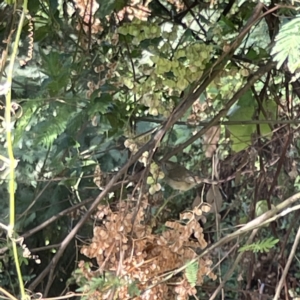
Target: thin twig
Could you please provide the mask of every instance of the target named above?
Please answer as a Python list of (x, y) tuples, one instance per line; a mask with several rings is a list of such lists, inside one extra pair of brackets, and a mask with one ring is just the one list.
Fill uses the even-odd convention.
[(9, 298), (7, 299), (15, 300), (19, 300), (16, 298), (8, 292), (2, 288), (0, 286), (0, 293), (1, 293), (7, 296)]
[[(209, 299), (210, 300), (212, 300), (216, 298), (221, 289), (223, 289), (224, 286), (226, 282), (231, 276), (238, 265), (244, 254), (244, 252), (240, 252), (242, 253), (239, 253), (235, 261), (230, 269), (225, 275), (222, 281), (215, 291), (214, 292)], [(255, 229), (251, 234), (247, 241), (245, 245), (248, 245), (253, 242), (252, 241), (256, 234), (258, 230), (259, 229)]]
[(300, 225), (296, 236), (287, 262), (283, 272), (280, 280), (276, 289), (276, 292), (274, 297), (273, 300), (275, 300), (279, 299), (281, 290), (287, 274), (290, 266), (295, 255), (297, 247), (299, 243), (300, 239)]

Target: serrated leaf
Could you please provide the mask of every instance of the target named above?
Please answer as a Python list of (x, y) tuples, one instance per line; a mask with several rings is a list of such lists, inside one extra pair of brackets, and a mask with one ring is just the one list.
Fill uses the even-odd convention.
[(279, 241), (279, 239), (275, 239), (272, 237), (265, 239), (249, 245), (245, 245), (238, 250), (239, 252), (252, 251), (255, 253), (260, 252), (269, 252), (269, 250), (273, 248)]
[(108, 108), (112, 103), (112, 97), (110, 94), (106, 93), (101, 94), (101, 96), (100, 97), (96, 96), (98, 93), (99, 92), (96, 92), (92, 94), (92, 98), (91, 99), (92, 101), (90, 106), (88, 110), (88, 114), (89, 116), (93, 116), (96, 113), (104, 114), (106, 113)]
[(185, 270), (185, 275), (188, 281), (191, 286), (195, 286), (197, 281), (198, 267), (198, 262), (196, 261), (197, 262), (189, 263), (187, 266)]
[(300, 38), (299, 34), (300, 28), (300, 20), (299, 15), (298, 17), (284, 24), (277, 35), (275, 39), (275, 45), (271, 51), (271, 55), (273, 55), (273, 59), (278, 62), (277, 63), (278, 70), (287, 59), (287, 64), (290, 71), (294, 73), (296, 69), (300, 67), (299, 51), (300, 49)]

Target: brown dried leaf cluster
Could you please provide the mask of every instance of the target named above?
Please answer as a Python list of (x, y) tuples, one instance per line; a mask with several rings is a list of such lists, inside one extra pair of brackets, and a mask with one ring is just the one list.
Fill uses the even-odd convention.
[(188, 117), (187, 119), (187, 123), (191, 125), (198, 125), (204, 118), (205, 120), (207, 116), (205, 112), (208, 107), (208, 106), (207, 102), (202, 103), (198, 100), (196, 100), (193, 104), (191, 113)]
[(97, 164), (94, 171), (94, 176), (93, 181), (98, 188), (101, 189), (102, 179), (102, 172), (99, 164)]
[(76, 26), (76, 28), (79, 32), (83, 28), (84, 32), (93, 34), (100, 33), (104, 30), (99, 19), (94, 17), (94, 15), (97, 11), (99, 9), (99, 5), (97, 1), (83, 0), (75, 0), (74, 2), (76, 7), (79, 11), (79, 15), (81, 16), (83, 20)]
[[(82, 28), (85, 33), (94, 35), (98, 33), (101, 33), (104, 29), (101, 23), (100, 19), (95, 17), (95, 14), (99, 8), (99, 5), (97, 1), (85, 0), (75, 0), (74, 3), (79, 12), (79, 14), (82, 19), (82, 21), (77, 24), (76, 28), (79, 32)], [(128, 6), (125, 6), (123, 9), (116, 13), (116, 23), (125, 19), (131, 21), (135, 18), (145, 21), (147, 21), (148, 17), (150, 16), (151, 12), (148, 7), (148, 5), (152, 0), (131, 0)], [(110, 16), (105, 17), (109, 20)]]
[[(148, 206), (147, 199), (143, 200), (137, 213), (125, 203), (121, 204), (114, 213), (109, 206), (101, 205), (96, 213), (96, 219), (102, 224), (94, 227), (94, 234), (91, 244), (82, 248), (80, 252), (90, 258), (95, 258), (99, 267), (100, 272), (112, 272), (124, 283), (120, 286), (115, 288), (114, 292), (118, 299), (132, 299), (129, 294), (128, 286), (133, 282), (137, 282), (137, 287), (142, 293), (134, 299), (187, 299), (189, 295), (197, 294), (195, 287), (190, 285), (184, 275), (178, 275), (172, 278), (172, 283), (177, 283), (169, 286), (170, 281), (163, 281), (167, 272), (171, 272), (177, 268), (184, 266), (187, 262), (196, 257), (195, 249), (204, 249), (207, 245), (203, 235), (203, 230), (197, 221), (193, 218), (185, 224), (181, 221), (168, 222), (165, 224), (168, 228), (161, 233), (153, 233), (153, 228), (145, 223), (145, 212)], [(197, 285), (201, 285), (205, 275), (215, 280), (215, 275), (211, 273), (211, 260), (207, 258), (200, 258), (198, 262), (199, 268), (197, 275)], [(91, 280), (91, 272), (84, 267), (84, 263), (80, 262), (79, 267), (86, 278)], [(96, 299), (107, 299), (111, 293), (97, 290), (97, 295), (102, 294)]]
[(130, 21), (131, 21), (135, 18), (139, 19), (143, 21), (147, 21), (148, 17), (150, 16), (151, 12), (148, 7), (148, 6), (151, 1), (152, 0), (131, 0), (128, 6), (124, 7), (122, 10), (117, 13), (117, 19), (121, 21), (122, 20), (126, 18)]
[[(106, 80), (114, 79), (117, 75), (116, 70), (117, 66), (117, 62), (111, 63), (110, 62), (94, 67), (94, 69), (95, 73), (99, 74), (99, 78), (98, 82), (88, 81), (87, 85), (88, 89), (86, 93), (86, 98), (90, 98), (93, 92), (97, 90), (98, 90), (97, 96), (101, 98), (101, 93), (100, 88), (108, 81)], [(107, 90), (106, 93), (112, 94), (114, 90)], [(117, 38), (117, 35), (115, 35), (111, 38)], [(114, 82), (114, 84), (117, 88), (117, 82)]]
[(183, 11), (186, 6), (185, 3), (185, 1), (179, 0), (166, 0), (170, 3), (176, 7), (176, 11), (179, 12)]

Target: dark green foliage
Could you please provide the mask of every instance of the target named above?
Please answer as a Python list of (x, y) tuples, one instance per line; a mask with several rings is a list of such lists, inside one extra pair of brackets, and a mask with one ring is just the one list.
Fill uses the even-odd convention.
[[(221, 112), (225, 111), (220, 120), (231, 124), (222, 125), (220, 138), (217, 142), (220, 165), (207, 156), (203, 140), (199, 137), (174, 155), (193, 172), (207, 178), (216, 177), (225, 178), (238, 170), (236, 181), (220, 185), (225, 198), (220, 228), (232, 230), (253, 212), (254, 199), (268, 199), (272, 204), (298, 191), (299, 141), (298, 124), (299, 96), (290, 79), (296, 84), (300, 65), (300, 18), (295, 14), (300, 4), (292, 0), (295, 9), (278, 7), (276, 13), (266, 4), (259, 17), (240, 42), (237, 38), (253, 13), (257, 4), (250, 1), (180, 1), (151, 1), (150, 6), (135, 8), (144, 15), (141, 19), (133, 18), (129, 0), (110, 0), (94, 1), (99, 6), (91, 18), (84, 17), (80, 5), (83, 1), (29, 1), (29, 13), (34, 18), (32, 59), (23, 67), (15, 62), (12, 87), (13, 101), (21, 107), (12, 113), (13, 123), (6, 125), (1, 112), (0, 154), (7, 157), (5, 125), (13, 128), (14, 155), (18, 162), (16, 169), (16, 211), (15, 232), (21, 235), (83, 201), (96, 198), (101, 192), (92, 179), (96, 165), (100, 165), (103, 177), (111, 178), (128, 160), (132, 153), (123, 143), (131, 139), (136, 143), (140, 134), (158, 128), (173, 112), (178, 113), (188, 100), (187, 96), (204, 83), (213, 78), (198, 98), (198, 111), (187, 108), (174, 126), (170, 127), (162, 140), (156, 145), (155, 154), (163, 157), (188, 140)], [(96, 219), (89, 218), (61, 257), (55, 272), (53, 296), (58, 296), (80, 260), (80, 245), (90, 242)], [(89, 204), (62, 216), (24, 240), (32, 249), (61, 243), (89, 208)], [(88, 280), (74, 272), (77, 291), (91, 293), (127, 285), (131, 297), (139, 295), (138, 281), (128, 283), (114, 273), (100, 274)], [(0, 250), (8, 247), (0, 256), (0, 286), (18, 296), (18, 284), (9, 241), (1, 230)], [(28, 283), (50, 263), (59, 246), (36, 252), (42, 257), (42, 265), (38, 266), (33, 259), (24, 258), (20, 244), (18, 249), (24, 280)], [(0, 52), (5, 54), (9, 33), (14, 38), (19, 17), (13, 17), (13, 8), (0, 3)], [(7, 192), (7, 167), (0, 164), (0, 223), (9, 224), (9, 196)], [(171, 201), (162, 217), (177, 218), (180, 212), (190, 208), (196, 194), (195, 189)], [(265, 252), (278, 250), (279, 240), (269, 236), (265, 231), (261, 240), (246, 246), (240, 245), (239, 251)], [(259, 68), (272, 59), (277, 67), (261, 76), (235, 99), (235, 109), (226, 106), (248, 82)], [(114, 207), (131, 197), (138, 202), (131, 194), (132, 186), (127, 188), (127, 182), (121, 189), (106, 197), (103, 202), (112, 203)], [(19, 47), (18, 60), (27, 57), (29, 38), (27, 19), (22, 32), (22, 40)], [(191, 287), (196, 284), (198, 264), (190, 264), (184, 273)], [(237, 273), (234, 273), (227, 286), (227, 299), (240, 296), (228, 289), (237, 290)], [(289, 230), (290, 219), (285, 216), (277, 229), (281, 240)], [(214, 217), (209, 214), (207, 226), (212, 241), (216, 241)], [(150, 217), (156, 214), (160, 203), (151, 200)], [(246, 176), (246, 183), (240, 180), (240, 174), (246, 167), (253, 168)], [(159, 217), (155, 219), (157, 233), (165, 227)], [(161, 196), (167, 198), (174, 192), (166, 186)], [(227, 261), (220, 272), (222, 277), (232, 265)], [(1, 75), (1, 87), (6, 77), (8, 59)], [(237, 49), (227, 52), (229, 45), (239, 42)], [(46, 278), (35, 290), (42, 291), (47, 283)], [(205, 198), (207, 186), (196, 192)], [(293, 237), (288, 236), (287, 249), (291, 248)], [(279, 122), (283, 120), (291, 121), (287, 128)], [(10, 58), (13, 46), (9, 43), (7, 53)], [(0, 105), (5, 106), (4, 95), (0, 95)], [(218, 58), (225, 53), (223, 61), (217, 65)], [(195, 123), (188, 122), (191, 116), (195, 117)], [(299, 278), (299, 270), (295, 269), (295, 277)], [(248, 121), (258, 121), (254, 124), (243, 124)], [(126, 7), (124, 18), (120, 11)], [(128, 170), (129, 175), (138, 163)], [(289, 135), (290, 139), (285, 149), (285, 144)], [(243, 164), (244, 156), (249, 160)], [(275, 123), (266, 124), (270, 120)]]

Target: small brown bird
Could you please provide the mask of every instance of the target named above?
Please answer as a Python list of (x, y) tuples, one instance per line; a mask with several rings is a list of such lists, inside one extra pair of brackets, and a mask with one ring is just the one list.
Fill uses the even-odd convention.
[(165, 182), (175, 190), (186, 191), (194, 187), (198, 184), (203, 182), (199, 177), (194, 175), (187, 169), (183, 166), (179, 164), (170, 161), (166, 161), (161, 163), (161, 168), (165, 175)]
[[(225, 179), (219, 180), (218, 181), (205, 178), (200, 178), (196, 175), (195, 175), (183, 166), (174, 162), (170, 161), (158, 162), (161, 167), (161, 169), (164, 173), (165, 177), (164, 178), (165, 182), (175, 190), (186, 191), (202, 183), (210, 184), (215, 185), (229, 181), (235, 178), (236, 174), (230, 176)], [(251, 170), (241, 173), (244, 174), (251, 172)]]

